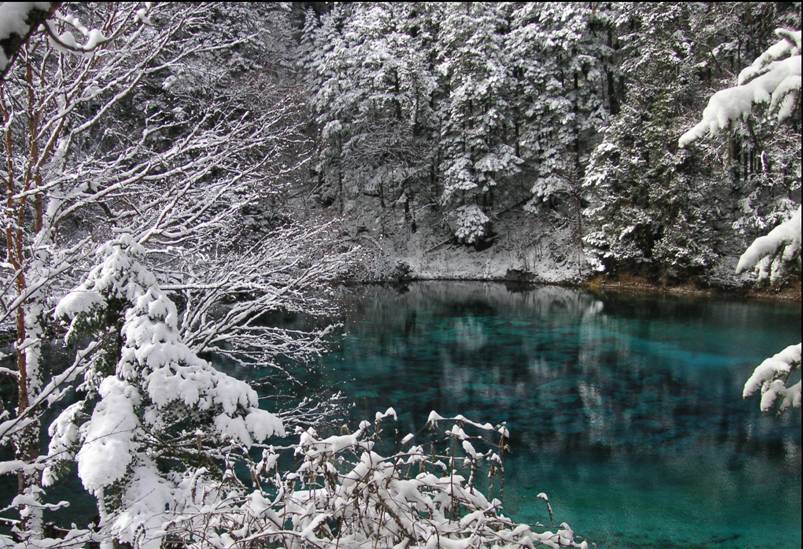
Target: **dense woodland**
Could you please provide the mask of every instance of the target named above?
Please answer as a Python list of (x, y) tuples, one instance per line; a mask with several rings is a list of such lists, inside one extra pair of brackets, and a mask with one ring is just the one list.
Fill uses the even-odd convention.
[(740, 70), (776, 40), (773, 30), (778, 27), (800, 28), (800, 5), (795, 3), (573, 4), (390, 4), (338, 5), (319, 14), (307, 11), (299, 66), (318, 131), (313, 170), (320, 202), (347, 211), (368, 207), (380, 221), (365, 224), (375, 237), (402, 218), (407, 226), (395, 238), (407, 238), (424, 224), (447, 227), (455, 241), (479, 248), (494, 245), (495, 227), (509, 212), (522, 209), (541, 219), (551, 219), (572, 229), (564, 245), (579, 249), (587, 262), (580, 272), (629, 273), (678, 281), (695, 276), (712, 279), (712, 267), (740, 253), (746, 243), (790, 215), (800, 201), (800, 117), (793, 117), (780, 133), (773, 122), (761, 116), (735, 123), (725, 139), (697, 143), (692, 150), (679, 150), (676, 139), (700, 117), (700, 107), (715, 90), (731, 85)]
[[(536, 279), (528, 248), (546, 241), (551, 252), (538, 256), (547, 265), (572, 264), (556, 281), (580, 283), (597, 273), (726, 286), (752, 284), (756, 275), (780, 285), (800, 273), (800, 3), (771, 3), (220, 3), (25, 3), (0, 5), (3, 218), (2, 310), (3, 355), (0, 439), (8, 449), (0, 473), (16, 478), (16, 495), (3, 502), (0, 547), (160, 546), (164, 542), (179, 547), (343, 547), (372, 542), (382, 547), (499, 547), (584, 545), (565, 523), (553, 531), (516, 524), (504, 516), (484, 479), (501, 471), (507, 427), (430, 414), (431, 435), (404, 436), (395, 447), (382, 446), (382, 425), (396, 417), (391, 408), (339, 435), (331, 430), (341, 406), (337, 394), (298, 395), (268, 413), (252, 387), (212, 366), (218, 362), (267, 369), (277, 394), (292, 392), (295, 368), (326, 350), (333, 285), (349, 281), (406, 279), (428, 274), (408, 254), (446, 253), (449, 263), (493, 253), (504, 273)], [(788, 374), (800, 365), (800, 344), (769, 359), (749, 382), (745, 393), (763, 392), (762, 409), (800, 407), (800, 386), (786, 388)], [(63, 507), (47, 490), (75, 476), (98, 505), (93, 524), (52, 524), (49, 513)], [(280, 328), (276, 318), (304, 314), (311, 329)], [(738, 85), (733, 109), (708, 98)], [(66, 370), (51, 363), (57, 348), (71, 357)], [(454, 278), (488, 278), (469, 267)]]

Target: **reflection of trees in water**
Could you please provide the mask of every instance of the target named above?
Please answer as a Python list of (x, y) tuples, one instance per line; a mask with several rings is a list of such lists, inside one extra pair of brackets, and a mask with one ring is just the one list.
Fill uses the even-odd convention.
[[(741, 376), (734, 375), (728, 357), (744, 351), (707, 338), (701, 333), (760, 340), (766, 334), (749, 335), (757, 314), (755, 304), (676, 299), (647, 299), (631, 296), (606, 296), (601, 300), (582, 290), (557, 287), (540, 287), (526, 292), (511, 292), (498, 283), (414, 283), (404, 295), (384, 287), (367, 287), (344, 299), (352, 312), (346, 327), (356, 343), (345, 347), (344, 361), (354, 377), (379, 388), (376, 403), (382, 407), (390, 394), (399, 397), (396, 406), (408, 412), (412, 422), (422, 422), (431, 408), (450, 413), (470, 411), (492, 421), (508, 420), (512, 428), (514, 446), (525, 452), (565, 452), (574, 449), (610, 456), (664, 451), (668, 453), (701, 437), (710, 438), (726, 452), (776, 452), (763, 442), (786, 427), (747, 409), (739, 400)], [(780, 448), (781, 453), (800, 463), (798, 433), (795, 454)], [(789, 312), (768, 309), (760, 314), (789, 316)]]
[(495, 314), (500, 311), (515, 313), (525, 311), (537, 318), (550, 318), (555, 314), (569, 313), (581, 316), (584, 312), (599, 306), (600, 302), (587, 292), (578, 289), (553, 286), (536, 287), (531, 290), (516, 292), (509, 291), (503, 284), (480, 282), (422, 282), (411, 284), (408, 291), (403, 293), (390, 287), (376, 285), (347, 288), (343, 290), (340, 299), (344, 304), (350, 321), (356, 321), (365, 318), (388, 325), (403, 323), (404, 314), (410, 311), (430, 310), (433, 314), (452, 316), (456, 313), (464, 313), (480, 315)]
[(482, 323), (472, 316), (467, 318), (457, 318), (454, 324), (455, 336), (457, 345), (467, 352), (473, 352), (483, 347), (488, 341), (488, 337), (485, 329)]

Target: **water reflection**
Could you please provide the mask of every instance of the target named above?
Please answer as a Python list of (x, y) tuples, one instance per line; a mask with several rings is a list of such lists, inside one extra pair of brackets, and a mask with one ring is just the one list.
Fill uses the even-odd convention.
[(382, 286), (350, 290), (342, 297), (347, 306), (346, 330), (338, 349), (325, 358), (324, 387), (343, 385), (358, 405), (354, 416), (393, 406), (400, 414), (401, 428), (411, 431), (421, 426), (430, 409), (510, 423), (514, 453), (509, 459), (506, 497), (509, 511), (522, 520), (546, 521), (534, 496), (541, 490), (551, 491), (558, 503), (556, 511), (596, 541), (613, 546), (681, 543), (726, 546), (799, 543), (800, 537), (800, 415), (790, 414), (779, 420), (760, 415), (757, 403), (740, 400), (743, 380), (764, 357), (800, 339), (800, 314), (796, 306), (708, 299), (652, 298), (594, 294), (555, 286), (513, 293), (501, 285), (477, 283), (418, 283), (402, 294)]

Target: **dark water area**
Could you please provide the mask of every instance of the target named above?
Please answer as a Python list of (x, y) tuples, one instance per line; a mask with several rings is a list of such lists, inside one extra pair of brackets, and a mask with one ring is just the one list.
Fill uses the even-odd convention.
[(566, 521), (580, 534), (601, 547), (800, 547), (801, 538), (801, 438), (799, 410), (780, 417), (761, 415), (757, 399), (741, 400), (742, 386), (754, 367), (768, 356), (801, 339), (799, 304), (748, 302), (728, 299), (595, 295), (579, 290), (551, 286), (516, 292), (496, 283), (436, 282), (412, 284), (406, 292), (375, 286), (347, 290), (344, 333), (323, 360), (319, 387), (340, 388), (355, 404), (351, 417), (356, 421), (392, 406), (398, 412), (401, 434), (418, 431), (432, 409), (444, 415), (462, 414), (476, 420), (509, 423), (512, 453), (505, 458), (505, 513), (521, 522), (550, 524), (537, 493), (549, 493), (557, 522)]

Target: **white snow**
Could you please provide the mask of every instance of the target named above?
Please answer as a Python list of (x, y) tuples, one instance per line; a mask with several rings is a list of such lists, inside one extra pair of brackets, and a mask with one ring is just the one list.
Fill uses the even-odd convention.
[(749, 66), (742, 70), (738, 75), (737, 82), (740, 85), (747, 83), (766, 71), (768, 66), (774, 61), (790, 55), (794, 55), (799, 52), (801, 37), (801, 31), (789, 31), (785, 29), (776, 29), (775, 33), (783, 38), (765, 51)]
[(252, 408), (245, 418), (246, 427), (253, 436), (256, 442), (261, 442), (271, 436), (286, 436), (284, 427), (280, 419), (272, 413), (256, 408)]
[[(0, 40), (6, 40), (15, 34), (21, 37), (26, 35), (31, 28), (26, 21), (31, 11), (37, 9), (46, 11), (50, 9), (51, 3), (47, 2), (4, 2), (0, 4)], [(4, 70), (7, 67), (9, 60), (1, 47), (0, 49), (0, 70)]]
[[(799, 90), (801, 71), (801, 56), (797, 55), (780, 61), (775, 61), (770, 64), (767, 72), (745, 84), (716, 92), (711, 98), (708, 105), (704, 110), (701, 122), (683, 134), (679, 140), (679, 146), (684, 147), (708, 133), (715, 134), (727, 128), (730, 123), (749, 115), (755, 103), (769, 103), (776, 104), (794, 88), (795, 81)], [(784, 116), (788, 116), (784, 110)]]
[(375, 421), (379, 421), (387, 417), (391, 417), (392, 419), (397, 420), (397, 416), (395, 410), (390, 406), (384, 413), (378, 412), (375, 413)]
[[(777, 116), (780, 121), (790, 117), (795, 100), (795, 94), (799, 92), (801, 84), (801, 61), (800, 50), (801, 32), (777, 29), (776, 34), (784, 39), (767, 50), (748, 67), (739, 74), (737, 86), (718, 91), (711, 97), (700, 122), (681, 136), (678, 143), (681, 148), (702, 137), (708, 132), (712, 135), (727, 128), (731, 123), (750, 115), (754, 104), (768, 102), (773, 109), (780, 105)], [(781, 60), (776, 60), (786, 55), (790, 56)]]
[[(800, 206), (791, 217), (776, 227), (766, 235), (758, 238), (747, 248), (740, 258), (737, 267), (737, 272), (742, 272), (757, 266), (762, 259), (767, 258), (780, 264), (789, 261), (799, 253), (801, 246), (801, 210)], [(778, 278), (783, 269), (778, 268), (771, 271), (770, 277), (773, 282)], [(768, 273), (764, 268), (760, 274), (760, 278), (766, 277)], [(775, 257), (781, 249), (783, 253), (779, 257)]]
[(801, 343), (787, 347), (773, 356), (766, 359), (757, 367), (745, 384), (742, 397), (746, 398), (752, 395), (760, 389), (762, 394), (760, 406), (761, 410), (767, 412), (777, 405), (780, 412), (790, 407), (797, 408), (801, 407), (801, 386), (800, 381), (790, 387), (786, 387), (786, 381), (794, 371), (800, 369), (801, 359)]
[(62, 317), (72, 318), (80, 313), (89, 311), (90, 309), (103, 303), (103, 298), (97, 291), (79, 288), (70, 292), (63, 298), (58, 303), (55, 310), (55, 316)]
[(82, 427), (85, 441), (77, 455), (78, 473), (85, 488), (93, 494), (123, 477), (137, 450), (137, 445), (132, 439), (134, 431), (139, 425), (134, 409), (140, 402), (135, 388), (129, 384), (114, 377), (107, 377), (100, 386), (101, 400), (96, 407), (89, 422)]
[[(77, 402), (67, 407), (51, 424), (48, 429), (50, 440), (48, 447), (48, 457), (59, 462), (74, 458), (73, 449), (79, 440), (80, 435), (76, 417), (81, 411), (83, 403)], [(55, 469), (50, 464), (43, 470), (42, 481), (44, 486), (51, 486), (57, 479)]]

